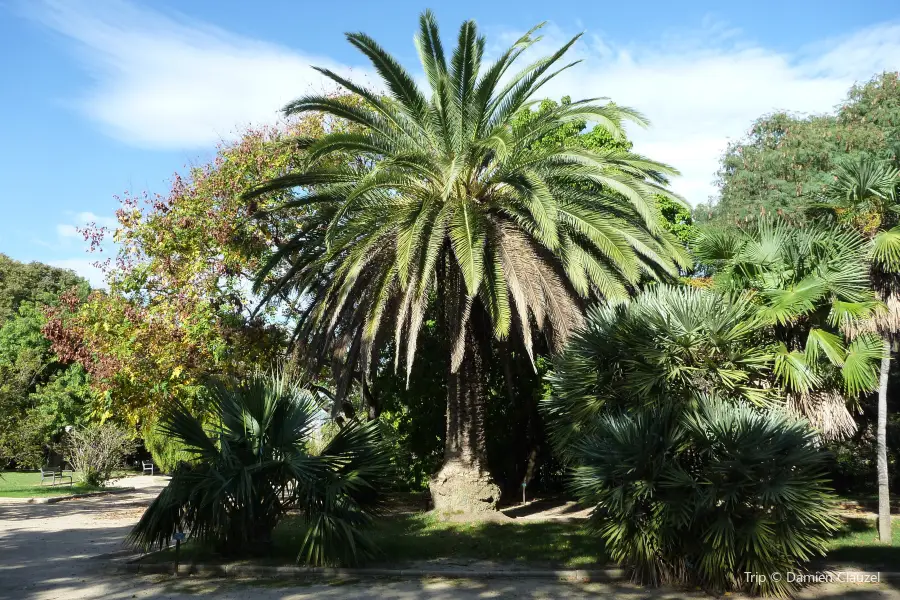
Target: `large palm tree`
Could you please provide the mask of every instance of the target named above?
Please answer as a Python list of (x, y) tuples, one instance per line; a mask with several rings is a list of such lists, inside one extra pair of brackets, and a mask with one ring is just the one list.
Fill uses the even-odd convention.
[(889, 481), (886, 431), (887, 421), (887, 394), (892, 346), (900, 333), (900, 298), (897, 291), (896, 278), (900, 270), (900, 229), (897, 212), (897, 197), (900, 173), (890, 165), (863, 156), (845, 161), (837, 167), (833, 183), (826, 190), (824, 202), (817, 203), (815, 209), (826, 209), (840, 221), (851, 224), (871, 240), (872, 269), (871, 274), (872, 284), (886, 307), (850, 331), (854, 334), (863, 332), (881, 335), (883, 346), (879, 377), (876, 437), (876, 457), (879, 494), (879, 538), (882, 543), (891, 543)]
[(304, 299), (297, 330), (307, 349), (342, 373), (337, 395), (345, 394), (355, 373), (365, 380), (375, 366), (377, 351), (392, 335), (396, 346), (395, 369), (402, 358), (409, 377), (416, 351), (416, 341), (427, 307), (432, 306), (449, 343), (445, 466), (432, 482), (432, 493), (438, 509), (475, 511), (494, 508), (500, 492), (487, 473), (484, 432), (483, 360), (490, 342), (510, 338), (531, 357), (534, 330), (545, 334), (555, 349), (581, 321), (583, 303), (590, 298), (624, 298), (644, 279), (672, 276), (686, 260), (675, 239), (660, 228), (654, 194), (673, 196), (664, 187), (674, 169), (620, 148), (592, 152), (567, 145), (537, 144), (573, 122), (587, 121), (605, 126), (616, 139), (623, 137), (622, 121), (647, 124), (641, 114), (598, 98), (562, 104), (532, 120), (513, 120), (545, 83), (578, 61), (557, 66), (578, 36), (551, 55), (512, 71), (520, 56), (538, 40), (531, 30), (488, 65), (482, 65), (485, 43), (471, 20), (461, 24), (456, 49), (447, 57), (432, 13), (425, 11), (415, 40), (424, 76), (425, 88), (373, 39), (359, 32), (346, 38), (372, 62), (384, 93), (367, 89), (326, 69), (318, 70), (344, 88), (352, 99), (310, 95), (286, 105), (288, 116), (317, 111), (351, 124), (347, 130), (304, 141), (308, 159), (304, 170), (273, 180), (250, 194), (295, 188), (295, 199), (284, 206), (302, 222), (299, 234), (281, 245), (259, 277), (275, 271), (281, 278), (263, 294), (265, 299), (293, 292)]

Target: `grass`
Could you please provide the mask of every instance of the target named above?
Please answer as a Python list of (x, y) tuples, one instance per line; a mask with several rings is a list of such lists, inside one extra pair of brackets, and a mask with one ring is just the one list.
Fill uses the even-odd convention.
[(2, 472), (0, 476), (0, 497), (15, 498), (46, 497), (60, 496), (97, 491), (109, 490), (114, 488), (104, 488), (85, 485), (77, 481), (77, 475), (73, 478), (74, 483), (70, 484), (68, 479), (63, 483), (52, 485), (46, 480), (43, 485), (40, 484), (41, 474), (37, 472)]
[[(472, 561), (489, 561), (508, 564), (526, 564), (533, 567), (586, 568), (608, 564), (601, 539), (587, 532), (583, 523), (556, 521), (524, 521), (468, 523), (442, 520), (429, 513), (418, 513), (390, 517), (378, 521), (371, 531), (371, 536), (382, 552), (382, 556), (370, 565), (397, 566), (418, 562), (461, 563)], [(842, 565), (884, 570), (900, 570), (900, 520), (894, 523), (892, 544), (888, 546), (878, 543), (875, 521), (863, 518), (846, 518), (843, 527), (831, 542), (827, 556), (816, 562), (831, 566)], [(252, 559), (255, 564), (294, 564), (303, 536), (303, 527), (298, 517), (285, 519), (275, 530), (272, 551), (269, 556)], [(223, 559), (209, 548), (190, 541), (182, 545), (180, 562), (215, 562)], [(144, 561), (164, 563), (174, 561), (174, 548), (147, 555)]]
[[(472, 523), (443, 521), (426, 512), (390, 517), (378, 521), (370, 532), (372, 538), (382, 552), (382, 556), (371, 564), (398, 565), (424, 561), (445, 562), (492, 561), (498, 563), (520, 563), (538, 567), (580, 568), (607, 564), (602, 541), (586, 531), (582, 522), (545, 522), (523, 521)], [(299, 518), (288, 518), (276, 528), (273, 538), (273, 549), (271, 555), (257, 562), (288, 564), (294, 563), (303, 538), (303, 527)], [(180, 561), (185, 562), (202, 562), (221, 558), (209, 549), (189, 541), (182, 546)], [(147, 562), (171, 562), (174, 558), (174, 550), (170, 549), (147, 556)]]
[(900, 523), (895, 518), (892, 523), (892, 541), (891, 545), (881, 544), (878, 540), (877, 521), (873, 519), (852, 517), (845, 519), (844, 525), (829, 545), (829, 550), (825, 560), (828, 564), (851, 565), (857, 565), (886, 570), (900, 570)]

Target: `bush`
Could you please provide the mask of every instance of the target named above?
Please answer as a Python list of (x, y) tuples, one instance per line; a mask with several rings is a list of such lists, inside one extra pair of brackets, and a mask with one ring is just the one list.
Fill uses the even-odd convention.
[(691, 402), (696, 392), (712, 393), (766, 407), (778, 401), (770, 380), (773, 358), (769, 350), (770, 334), (748, 297), (725, 295), (712, 290), (656, 285), (630, 301), (615, 305), (595, 306), (588, 311), (585, 326), (571, 338), (565, 350), (556, 360), (550, 378), (554, 394), (542, 404), (554, 446), (562, 456), (569, 458), (577, 440), (590, 431), (600, 415), (654, 403), (683, 405)]
[(86, 485), (98, 487), (105, 485), (109, 480), (114, 470), (124, 466), (125, 458), (135, 451), (136, 444), (131, 432), (110, 422), (102, 424), (92, 424), (82, 428), (74, 429), (67, 434), (63, 444), (63, 455), (76, 472), (80, 473), (82, 480)]
[(602, 536), (612, 559), (633, 569), (633, 578), (642, 583), (678, 582), (696, 584), (719, 591), (731, 590), (780, 595), (788, 594), (794, 584), (747, 579), (745, 572), (765, 574), (800, 570), (811, 557), (824, 553), (826, 541), (839, 526), (832, 497), (823, 478), (826, 455), (817, 448), (815, 435), (806, 423), (780, 411), (762, 412), (745, 404), (733, 405), (720, 400), (701, 398), (694, 407), (683, 409), (663, 405), (599, 418), (593, 432), (577, 446), (575, 454), (581, 458), (573, 479), (573, 489), (582, 501), (594, 505), (590, 526)]
[(229, 386), (211, 386), (210, 418), (204, 426), (183, 403), (172, 403), (163, 410), (158, 428), (179, 443), (192, 455), (193, 461), (179, 464), (166, 488), (149, 507), (131, 533), (131, 543), (146, 549), (168, 545), (176, 532), (187, 531), (192, 538), (214, 545), (220, 552), (231, 555), (269, 551), (273, 529), (288, 512), (299, 511), (306, 528), (297, 559), (315, 565), (356, 562), (374, 554), (375, 549), (364, 531), (379, 507), (379, 492), (386, 487), (389, 459), (379, 438), (377, 422), (366, 424), (352, 422), (342, 427), (318, 452), (312, 447), (313, 433), (324, 422), (324, 412), (318, 407), (313, 394), (283, 375), (257, 375), (244, 382)]
[(178, 441), (161, 431), (156, 421), (152, 421), (144, 426), (141, 431), (145, 449), (151, 454), (152, 460), (157, 470), (164, 473), (173, 472), (180, 462), (189, 461), (193, 458)]

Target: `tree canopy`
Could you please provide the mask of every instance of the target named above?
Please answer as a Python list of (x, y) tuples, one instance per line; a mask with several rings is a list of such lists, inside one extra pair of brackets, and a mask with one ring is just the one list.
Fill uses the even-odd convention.
[(746, 137), (730, 144), (723, 158), (719, 175), (720, 197), (714, 205), (697, 205), (695, 213), (698, 219), (732, 222), (765, 213), (783, 212), (801, 218), (807, 205), (818, 200), (833, 180), (832, 173), (843, 159), (865, 155), (880, 159), (897, 161), (898, 128), (900, 124), (900, 85), (897, 72), (886, 72), (863, 84), (855, 85), (834, 114), (804, 116), (783, 112), (763, 116), (754, 123)]

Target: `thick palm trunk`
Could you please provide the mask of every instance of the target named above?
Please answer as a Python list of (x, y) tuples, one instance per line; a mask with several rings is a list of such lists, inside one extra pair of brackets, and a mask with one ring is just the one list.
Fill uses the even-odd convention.
[(884, 346), (884, 354), (881, 364), (878, 398), (877, 439), (877, 465), (879, 518), (879, 538), (882, 543), (891, 543), (891, 525), (888, 469), (886, 439), (887, 409), (887, 393), (891, 351), (891, 344), (885, 339)]
[(483, 357), (470, 325), (467, 329), (465, 355), (457, 372), (448, 374), (446, 425), (444, 464), (432, 481), (430, 487), (435, 509), (442, 512), (463, 512), (474, 513), (494, 511), (501, 492), (488, 473), (484, 422), (485, 418), (485, 406)]

